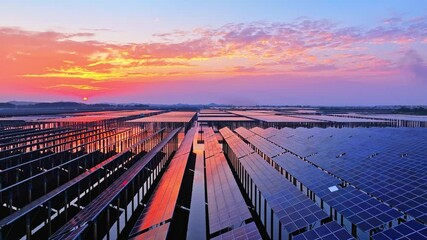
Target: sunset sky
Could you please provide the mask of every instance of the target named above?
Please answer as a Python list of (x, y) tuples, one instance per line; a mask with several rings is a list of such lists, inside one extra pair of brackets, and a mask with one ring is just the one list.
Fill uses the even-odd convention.
[(136, 102), (141, 103), (183, 103), (266, 104), (356, 105), (427, 104), (427, 1), (393, 0), (329, 1), (178, 1), (90, 1), (10, 1), (2, 0), (0, 6), (0, 101), (82, 101), (86, 96), (89, 103), (107, 102), (118, 103)]

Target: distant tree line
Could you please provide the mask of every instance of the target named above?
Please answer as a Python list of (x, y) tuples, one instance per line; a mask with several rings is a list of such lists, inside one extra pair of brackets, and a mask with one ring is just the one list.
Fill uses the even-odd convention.
[(421, 107), (412, 107), (414, 108), (406, 107), (401, 107), (395, 110), (394, 109), (394, 113), (399, 114), (404, 114), (421, 115), (427, 115), (427, 108)]

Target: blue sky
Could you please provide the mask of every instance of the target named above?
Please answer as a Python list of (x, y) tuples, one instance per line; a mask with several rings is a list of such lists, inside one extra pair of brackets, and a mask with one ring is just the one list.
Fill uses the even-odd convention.
[(15, 26), (30, 30), (38, 30), (77, 31), (93, 29), (110, 29), (112, 32), (99, 31), (97, 37), (102, 39), (120, 42), (149, 41), (154, 33), (162, 33), (177, 29), (186, 30), (199, 27), (219, 27), (228, 23), (241, 23), (259, 21), (281, 22), (292, 21), (298, 18), (305, 17), (312, 19), (328, 19), (342, 25), (367, 26), (388, 18), (399, 17), (409, 18), (425, 15), (427, 11), (427, 1), (413, 0), (382, 0), (374, 1), (370, 0), (348, 1), (310, 1), (306, 0), (290, 1), (255, 1), (251, 0), (217, 1), (160, 0), (154, 1), (124, 1), (112, 0), (100, 1), (68, 0), (60, 1), (52, 0), (48, 1), (40, 0), (12, 1), (4, 0), (0, 9), (0, 23), (4, 26)]

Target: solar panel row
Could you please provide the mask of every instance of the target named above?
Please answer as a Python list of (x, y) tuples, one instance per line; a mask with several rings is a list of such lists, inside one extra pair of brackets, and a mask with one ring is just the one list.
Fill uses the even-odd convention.
[(360, 119), (354, 118), (349, 118), (336, 116), (320, 115), (291, 115), (300, 118), (304, 118), (309, 119), (322, 121), (337, 122), (385, 122), (381, 120), (370, 119), (366, 119), (358, 118)]
[[(224, 127), (216, 134), (210, 126), (203, 131), (204, 144), (195, 145), (196, 161), (199, 165), (197, 179), (195, 171), (184, 171), (194, 163), (189, 156), (194, 141), (185, 138), (168, 166), (167, 159), (185, 133), (178, 134), (153, 157), (147, 156), (147, 161), (138, 161), (147, 151), (156, 147), (165, 134), (160, 133), (155, 139), (136, 145), (146, 133), (142, 133), (142, 129), (164, 127), (165, 132), (181, 127), (188, 129), (195, 115), (183, 113), (167, 113), (165, 118), (133, 125), (124, 122), (139, 116), (136, 111), (109, 112), (85, 114), (68, 114), (74, 122), (70, 124), (64, 119), (53, 124), (43, 115), (37, 123), (2, 124), (0, 131), (0, 191), (1, 201), (0, 239), (45, 238), (64, 226), (54, 237), (65, 238), (95, 238), (99, 237), (116, 238), (124, 229), (124, 224), (136, 223), (134, 230), (126, 226), (126, 234), (139, 239), (159, 239), (170, 238), (170, 232), (176, 233), (176, 221), (187, 224), (182, 214), (204, 212), (195, 227), (203, 230), (195, 232), (201, 236), (206, 232), (208, 238), (229, 239), (261, 239), (256, 224), (272, 238), (294, 239), (350, 239), (352, 235), (360, 239), (426, 239), (427, 209), (427, 162), (426, 129), (384, 128), (311, 128), (283, 129), (255, 127), (249, 130), (238, 126), (252, 127), (258, 124), (264, 126), (301, 126), (300, 122), (292, 123), (291, 119), (314, 120), (306, 126), (323, 126), (335, 122), (383, 122), (339, 116), (310, 115), (288, 116), (272, 111), (238, 111), (239, 117), (234, 114), (215, 110), (199, 114), (201, 120), (218, 121), (214, 129), (227, 125), (236, 132)], [(191, 205), (182, 204), (191, 186), (186, 181), (193, 178)], [(242, 121), (246, 118), (258, 119), (259, 121), (237, 123), (221, 122), (222, 119)], [(193, 208), (195, 192), (199, 192), (200, 208)], [(141, 215), (130, 219), (136, 208)], [(157, 177), (159, 184), (153, 189), (152, 185)], [(39, 118), (29, 117), (23, 121), (34, 121)], [(396, 122), (413, 121), (395, 118)], [(277, 120), (290, 123), (276, 125)], [(127, 149), (135, 144), (138, 149)], [(192, 129), (189, 133), (194, 135), (196, 130)], [(161, 180), (156, 176), (163, 172)], [(197, 183), (202, 187), (195, 190)], [(224, 142), (224, 149), (218, 142)]]
[(272, 127), (265, 129), (258, 127), (254, 127), (249, 130), (260, 136), (268, 139), (269, 138), (275, 135), (277, 130), (276, 128), (272, 128)]
[[(293, 161), (285, 154), (274, 158), (277, 162), (283, 157), (280, 164), (292, 175), (310, 189), (309, 175), (315, 174), (306, 170), (299, 172), (301, 163), (305, 163), (301, 158), (306, 157), (313, 169), (325, 170), (344, 181), (344, 186), (348, 183), (364, 191), (362, 192), (352, 187), (348, 187), (332, 193), (324, 190), (323, 200), (328, 203), (328, 207), (337, 208), (335, 214), (332, 210), (331, 215), (344, 225), (346, 224), (346, 219), (356, 227), (347, 228), (355, 235), (366, 238), (377, 232), (398, 225), (398, 219), (403, 219), (403, 214), (391, 208), (393, 206), (425, 223), (426, 195), (422, 182), (426, 181), (424, 176), (420, 175), (420, 171), (426, 171), (425, 155), (426, 151), (416, 141), (425, 141), (424, 130), (418, 129), (287, 129), (276, 130), (276, 135), (269, 140), (300, 156)], [(289, 166), (291, 162), (300, 163), (298, 167)], [(396, 176), (403, 177), (402, 181), (396, 181)], [(406, 142), (410, 138), (415, 140), (412, 142)], [(387, 203), (388, 205), (381, 203), (378, 199)], [(409, 138), (402, 138), (407, 134)]]
[(413, 220), (406, 222), (396, 227), (383, 232), (377, 234), (373, 236), (373, 240), (398, 240), (409, 239), (414, 240), (427, 239), (427, 226), (416, 221), (416, 220)]
[(196, 112), (181, 112), (173, 111), (175, 112), (170, 112), (162, 113), (157, 115), (141, 118), (128, 121), (128, 122), (137, 123), (149, 123), (153, 122), (166, 123), (181, 123), (190, 122), (192, 118), (196, 115)]
[[(117, 229), (111, 233), (108, 229), (107, 234), (107, 238), (115, 232), (116, 236), (123, 230), (124, 226), (120, 226), (120, 220), (126, 223), (129, 219), (128, 211), (133, 212), (134, 206), (139, 203), (134, 199), (141, 199), (140, 194), (142, 190), (142, 197), (152, 185), (155, 179), (163, 168), (170, 155), (177, 149), (177, 135), (180, 129), (177, 129), (170, 133), (158, 144), (118, 178), (103, 192), (56, 232), (50, 239), (74, 239), (84, 234), (87, 229), (91, 230), (91, 235), (95, 240), (98, 235), (97, 220), (100, 215), (106, 212), (107, 216), (110, 214), (110, 204), (114, 204), (118, 208), (122, 207), (125, 209), (112, 221), (117, 221)], [(128, 199), (128, 188), (134, 189), (134, 185), (136, 181), (141, 184), (138, 188), (137, 194), (133, 195)], [(123, 203), (121, 203), (122, 193), (125, 193), (125, 198)], [(107, 217), (107, 229), (111, 228), (109, 220)], [(142, 183), (139, 181), (142, 177)], [(143, 191), (144, 186), (146, 186)]]
[[(197, 129), (194, 127), (189, 130), (179, 148), (170, 162), (164, 174), (160, 180), (153, 193), (130, 233), (130, 237), (137, 239), (146, 239), (149, 235), (158, 236), (166, 236), (169, 229), (169, 223), (172, 219), (177, 203), (178, 197), (181, 187), (188, 159), (192, 149), (193, 139)], [(167, 222), (167, 226), (163, 224)], [(162, 226), (160, 227), (154, 227), (156, 226)]]
[(246, 141), (250, 143), (252, 147), (254, 147), (256, 151), (268, 161), (270, 162), (269, 158), (277, 156), (286, 152), (287, 151), (283, 148), (269, 141), (264, 138), (254, 134), (254, 133), (246, 129), (241, 127), (242, 128), (235, 129), (235, 132), (239, 134)]
[(349, 240), (354, 239), (349, 233), (342, 228), (339, 224), (334, 221), (327, 223), (317, 228), (301, 234), (296, 236), (293, 240), (321, 240), (325, 239), (332, 240)]
[(234, 229), (230, 231), (216, 237), (212, 238), (212, 240), (232, 240), (236, 239), (247, 240), (252, 240), (261, 239), (261, 236), (260, 236), (255, 223), (253, 222), (252, 222), (247, 224), (240, 227)]
[[(25, 222), (25, 219), (34, 218), (27, 226), (27, 230), (34, 228), (43, 224), (44, 228), (32, 235), (36, 236), (49, 236), (52, 232), (47, 232), (64, 220), (64, 215), (70, 217), (77, 213), (81, 206), (86, 206), (86, 202), (92, 197), (96, 197), (99, 192), (108, 186), (107, 182), (111, 182), (119, 176), (124, 170), (127, 167), (134, 163), (144, 152), (149, 150), (159, 142), (163, 131), (163, 129), (154, 134), (142, 139), (138, 138), (134, 139), (127, 139), (128, 143), (133, 145), (127, 149), (107, 159), (100, 159), (98, 164), (91, 168), (90, 162), (96, 159), (84, 159), (79, 169), (81, 174), (76, 176), (74, 172), (71, 175), (72, 168), (68, 168), (68, 176), (74, 178), (64, 182), (62, 181), (60, 186), (40, 197), (0, 220), (0, 224), (3, 237), (12, 239), (21, 237), (25, 232), (19, 231)], [(39, 188), (38, 183), (34, 178), (32, 191), (40, 195), (40, 191), (34, 191)], [(18, 197), (11, 201), (7, 201), (15, 205), (15, 201), (27, 201), (28, 194), (26, 198)], [(44, 216), (40, 215), (41, 210), (45, 211), (52, 208), (52, 213), (48, 213)], [(49, 181), (45, 181), (48, 185), (50, 190), (52, 185), (55, 186), (52, 182), (52, 178), (48, 178)], [(30, 231), (27, 231), (27, 238), (31, 235)], [(54, 175), (53, 179), (57, 179), (59, 175)], [(73, 162), (77, 159), (72, 159), (67, 162)], [(60, 168), (53, 168), (53, 171)], [(87, 169), (82, 167), (87, 165)], [(43, 173), (48, 173), (48, 170)]]
[[(276, 143), (282, 143), (285, 148), (303, 157), (314, 164), (363, 190), (394, 207), (418, 219), (423, 222), (427, 222), (426, 204), (427, 200), (426, 190), (422, 183), (427, 181), (426, 175), (421, 173), (427, 171), (426, 156), (426, 147), (421, 143), (426, 141), (426, 129), (406, 129), (402, 128), (394, 129), (365, 129), (317, 129), (279, 130), (280, 133), (287, 131), (289, 135), (295, 136), (288, 138), (283, 134), (269, 139)], [(396, 176), (404, 180), (396, 182)], [(307, 139), (308, 134), (315, 137)]]
[[(226, 138), (225, 151), (230, 159), (234, 169), (239, 177), (243, 186), (247, 193), (267, 232), (272, 239), (288, 239), (292, 236), (304, 231), (311, 229), (320, 224), (321, 221), (327, 218), (327, 214), (325, 213), (317, 206), (284, 178), (257, 154), (251, 154), (252, 150), (240, 139), (236, 135)], [(240, 157), (239, 156), (243, 154), (234, 154), (246, 148), (247, 152)], [(222, 129), (220, 131), (228, 132)]]
[[(356, 236), (368, 235), (369, 236), (383, 228), (397, 224), (397, 218), (404, 216), (395, 210), (381, 203), (377, 200), (351, 187), (343, 189), (336, 186), (342, 182), (312, 165), (293, 155), (287, 154), (275, 157), (275, 153), (266, 154), (269, 158), (268, 160), (272, 165), (277, 164), (281, 169), (276, 168), (281, 172), (286, 171), (284, 175), (302, 191), (306, 193), (313, 201), (317, 201), (318, 205), (328, 213)], [(345, 195), (346, 192), (350, 192), (361, 199), (358, 201), (352, 202), (346, 201), (341, 204), (336, 199), (344, 199), (338, 197)], [(246, 139), (257, 149), (263, 149), (266, 144), (262, 144), (252, 141), (253, 137)], [(362, 202), (364, 202), (364, 209), (355, 207)], [(334, 187), (337, 191), (331, 192), (328, 187)], [(378, 216), (378, 207), (384, 214)], [(351, 199), (348, 193), (345, 199)], [(353, 230), (354, 226), (358, 229)]]
[(330, 193), (329, 187), (336, 186), (342, 183), (340, 180), (324, 172), (312, 165), (304, 161), (298, 157), (289, 153), (275, 157), (271, 160), (280, 167), (279, 169), (285, 177), (297, 187), (301, 189), (308, 196), (313, 200), (320, 205), (323, 198)]
[(38, 120), (40, 122), (56, 122), (54, 123), (63, 122), (88, 123), (89, 122), (104, 121), (121, 118), (129, 117), (131, 116), (148, 115), (159, 112), (161, 112), (157, 110), (137, 110), (133, 111), (111, 111), (99, 112), (95, 112), (92, 114), (87, 114), (87, 113), (83, 115), (80, 114), (75, 116), (68, 116), (57, 118), (53, 118)]
[[(249, 233), (238, 229), (246, 224), (246, 222), (252, 221), (252, 217), (236, 183), (233, 176), (212, 129), (210, 128), (204, 130), (205, 146), (213, 146), (204, 151), (208, 152), (210, 157), (205, 157), (206, 169), (206, 179), (209, 223), (209, 231), (212, 236), (231, 235), (236, 238), (240, 238), (245, 236)], [(262, 239), (255, 225), (255, 228), (250, 230), (251, 232), (251, 239)]]
[(321, 122), (321, 121), (313, 119), (303, 118), (290, 116), (280, 115), (280, 113), (273, 111), (230, 111), (230, 114), (231, 113), (242, 116), (247, 117), (261, 121), (271, 123), (292, 123), (311, 122)]
[(205, 139), (204, 144), (204, 151), (205, 159), (207, 159), (215, 155), (222, 153), (222, 148), (220, 144), (218, 142), (214, 132), (212, 128), (208, 127), (210, 128), (204, 128), (203, 138)]
[(254, 120), (245, 117), (233, 116), (199, 116), (198, 119), (199, 122), (240, 122), (244, 121), (245, 122), (250, 122)]

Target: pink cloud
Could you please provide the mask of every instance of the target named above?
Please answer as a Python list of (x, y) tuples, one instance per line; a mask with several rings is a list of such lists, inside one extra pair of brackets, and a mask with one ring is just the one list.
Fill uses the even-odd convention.
[[(72, 33), (26, 31), (18, 28), (0, 27), (0, 66), (8, 66), (0, 71), (0, 76), (6, 88), (16, 90), (15, 84), (20, 83), (26, 91), (72, 95), (80, 95), (81, 91), (98, 96), (118, 93), (130, 84), (144, 84), (155, 81), (161, 82), (234, 77), (241, 75), (263, 78), (274, 75), (306, 77), (330, 77), (338, 80), (350, 76), (357, 78), (390, 77), (399, 73), (406, 77), (419, 79), (425, 72), (425, 64), (422, 55), (411, 53), (400, 53), (411, 59), (411, 63), (402, 64), (400, 59), (379, 52), (393, 53), (398, 51), (398, 46), (427, 42), (427, 17), (407, 20), (399, 18), (387, 19), (374, 26), (364, 27), (345, 26), (326, 20), (299, 19), (293, 22), (286, 23), (276, 22), (232, 23), (216, 28), (199, 28), (188, 31), (178, 30), (153, 36), (155, 41), (144, 43), (116, 44), (97, 41), (86, 41), (81, 39), (93, 36), (97, 30), (86, 29), (84, 32)], [(383, 44), (385, 50), (371, 51)]]

